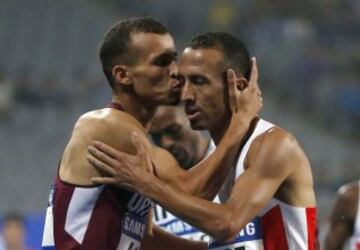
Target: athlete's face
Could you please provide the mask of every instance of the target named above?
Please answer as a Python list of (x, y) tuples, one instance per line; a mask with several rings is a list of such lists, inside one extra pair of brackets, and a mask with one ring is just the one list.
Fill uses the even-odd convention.
[(212, 130), (221, 126), (228, 118), (230, 114), (228, 106), (228, 100), (227, 89), (224, 78), (224, 71), (222, 66), (223, 58), (223, 54), (219, 50), (213, 49), (196, 49), (186, 48), (181, 57), (179, 63), (179, 79), (183, 86), (182, 93), (182, 98), (185, 104), (185, 111), (193, 129), (201, 130), (202, 129), (207, 129)]
[(166, 34), (162, 35), (150, 33), (136, 33), (131, 35), (131, 46), (137, 54), (137, 59), (135, 64), (129, 68), (129, 72), (131, 75), (131, 80), (136, 94), (146, 101), (150, 101), (157, 104), (168, 103), (171, 96), (173, 102), (178, 101), (180, 94), (179, 87), (177, 86), (178, 82), (174, 77), (177, 73), (176, 54), (174, 43), (174, 41), (170, 34)]
[(150, 133), (155, 143), (159, 146), (166, 149), (179, 161), (180, 165), (186, 169), (188, 169), (198, 161), (196, 154), (199, 150), (201, 133), (192, 129), (182, 107), (166, 106), (160, 106), (152, 122), (150, 129)]

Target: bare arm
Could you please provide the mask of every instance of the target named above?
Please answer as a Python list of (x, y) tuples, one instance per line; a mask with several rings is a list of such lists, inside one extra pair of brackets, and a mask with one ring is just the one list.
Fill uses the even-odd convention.
[(293, 149), (294, 145), (289, 140), (279, 142), (274, 135), (274, 138), (267, 138), (267, 144), (273, 146), (270, 148), (266, 145), (258, 149), (258, 160), (254, 160), (250, 167), (238, 178), (227, 203), (222, 205), (214, 203), (204, 200), (179, 192), (168, 185), (155, 178), (148, 179), (149, 183), (144, 190), (140, 190), (144, 195), (148, 196), (157, 201), (164, 207), (176, 215), (205, 232), (220, 240), (230, 240), (253, 218), (260, 212), (274, 195), (279, 186), (286, 178), (290, 173), (297, 156), (297, 150)]
[(298, 145), (292, 139), (274, 132), (264, 136), (262, 141), (258, 142), (259, 147), (251, 148), (251, 151), (256, 151), (256, 156), (251, 161), (249, 168), (237, 179), (228, 202), (222, 205), (214, 203), (180, 192), (158, 178), (149, 174), (145, 174), (136, 187), (137, 191), (155, 200), (162, 206), (189, 223), (219, 240), (230, 240), (253, 218), (260, 212), (274, 195), (278, 188), (291, 173), (294, 165), (300, 164), (304, 161), (303, 156), (298, 149)]
[[(150, 161), (155, 165), (155, 173), (161, 180), (178, 189), (191, 194), (209, 199), (213, 198), (220, 188), (227, 175), (232, 164), (239, 144), (248, 129), (251, 120), (255, 117), (262, 105), (262, 100), (260, 91), (257, 84), (258, 73), (255, 60), (253, 60), (252, 74), (250, 80), (249, 87), (242, 91), (237, 89), (237, 78), (232, 70), (228, 70), (229, 97), (230, 107), (232, 111), (232, 117), (231, 122), (227, 131), (221, 140), (217, 148), (213, 154), (198, 164), (189, 171), (185, 171), (179, 166), (174, 158), (167, 152), (163, 150), (157, 150), (155, 156), (145, 161), (145, 165), (138, 158), (118, 151), (101, 143), (94, 144), (96, 148), (91, 148), (90, 153), (94, 155), (89, 157), (89, 161), (95, 166), (99, 166), (105, 168), (113, 168), (116, 170), (117, 182), (132, 182), (123, 178), (137, 179), (136, 173), (140, 179), (142, 175), (136, 172), (139, 169), (132, 167), (142, 165), (147, 169)], [(115, 182), (108, 179), (100, 178), (94, 178), (93, 180), (98, 183), (114, 184)], [(131, 189), (131, 184), (127, 186)]]
[(333, 250), (344, 249), (346, 241), (352, 234), (354, 223), (356, 211), (356, 207), (358, 203), (358, 185), (353, 185), (349, 184), (340, 188), (337, 195), (334, 206), (331, 213), (330, 218), (328, 230), (326, 233), (324, 245), (324, 250)]

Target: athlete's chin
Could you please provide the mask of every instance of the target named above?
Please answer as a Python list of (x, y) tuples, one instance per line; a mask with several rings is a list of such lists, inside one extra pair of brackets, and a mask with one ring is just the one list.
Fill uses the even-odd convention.
[(169, 94), (161, 94), (163, 95), (158, 95), (157, 98), (155, 98), (154, 102), (159, 105), (169, 105), (170, 102), (174, 102), (176, 100), (171, 100), (168, 95)]
[(190, 125), (193, 130), (206, 130), (207, 128), (201, 121), (191, 120), (190, 121)]
[(181, 99), (176, 96), (167, 96), (164, 98), (158, 99), (159, 104), (162, 105), (170, 105), (175, 106), (179, 104)]

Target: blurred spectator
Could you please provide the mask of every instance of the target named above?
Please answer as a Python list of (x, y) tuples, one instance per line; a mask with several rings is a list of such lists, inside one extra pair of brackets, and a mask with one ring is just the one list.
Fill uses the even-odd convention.
[(30, 250), (25, 244), (25, 232), (26, 234), (25, 225), (25, 221), (21, 214), (11, 212), (5, 216), (3, 220), (2, 235), (3, 246), (0, 245), (0, 250)]
[(4, 75), (0, 68), (0, 121), (7, 118), (11, 115), (14, 98), (14, 87), (11, 81), (7, 80)]
[(329, 225), (325, 239), (324, 250), (331, 250), (344, 249), (347, 241), (350, 240), (350, 249), (360, 249), (360, 217), (359, 210), (360, 212), (359, 203), (359, 181), (355, 181), (357, 182), (348, 183), (342, 186), (338, 191), (333, 208), (331, 214), (330, 218)]
[(28, 65), (24, 65), (18, 69), (16, 69), (15, 82), (15, 97), (16, 103), (37, 106), (41, 106), (42, 102), (41, 103), (41, 98), (38, 92), (38, 87), (34, 82), (32, 76), (33, 78), (32, 72), (33, 72), (32, 68)]
[(68, 103), (68, 94), (58, 80), (58, 78), (54, 73), (50, 72), (48, 72), (42, 79), (40, 83), (40, 86), (37, 91), (37, 95), (39, 96), (39, 102), (40, 100), (42, 106), (46, 106), (47, 107), (49, 106), (57, 109), (61, 109), (65, 108)]

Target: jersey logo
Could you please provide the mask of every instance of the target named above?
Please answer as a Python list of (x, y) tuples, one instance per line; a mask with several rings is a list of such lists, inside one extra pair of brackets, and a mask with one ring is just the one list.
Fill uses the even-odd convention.
[(139, 216), (144, 217), (148, 214), (150, 209), (153, 207), (154, 207), (154, 202), (147, 198), (137, 193), (134, 193), (134, 194), (127, 204), (128, 210), (132, 213), (136, 214)]
[(229, 243), (223, 243), (216, 241), (212, 242), (209, 247), (209, 249), (222, 246), (230, 246), (237, 245), (237, 243), (244, 243), (259, 240), (263, 239), (262, 238), (262, 234), (261, 230), (260, 217), (256, 217), (251, 221), (239, 232), (234, 241), (233, 241)]

